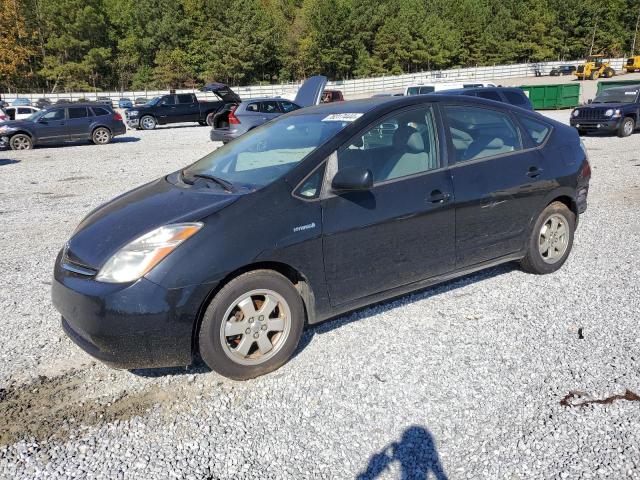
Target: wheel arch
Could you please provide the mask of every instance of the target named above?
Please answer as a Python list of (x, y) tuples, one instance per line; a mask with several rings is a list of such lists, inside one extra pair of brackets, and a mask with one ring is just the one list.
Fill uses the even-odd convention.
[(107, 129), (110, 133), (112, 136), (113, 134), (113, 132), (111, 128), (104, 124), (96, 124), (92, 127), (91, 132), (91, 136), (93, 136), (94, 132), (99, 128), (103, 128)]
[(12, 133), (9, 137), (9, 142), (15, 136), (21, 134), (28, 136), (31, 140), (32, 144), (32, 147), (35, 147), (37, 140), (35, 135), (27, 130), (19, 130), (17, 131)]
[(245, 273), (257, 270), (271, 270), (282, 275), (290, 281), (301, 296), (305, 313), (305, 325), (312, 323), (315, 316), (315, 297), (311, 288), (309, 281), (305, 275), (297, 269), (283, 262), (271, 261), (264, 261), (248, 264), (235, 270), (224, 277), (209, 293), (200, 306), (193, 326), (192, 337), (192, 358), (199, 356), (199, 349), (198, 338), (204, 314), (208, 306), (220, 290), (232, 280)]

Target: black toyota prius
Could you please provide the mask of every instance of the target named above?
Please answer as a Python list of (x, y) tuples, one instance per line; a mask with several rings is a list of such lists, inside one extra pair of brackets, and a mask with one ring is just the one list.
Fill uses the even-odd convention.
[(326, 104), (294, 111), (251, 131), (191, 165), (124, 194), (88, 214), (56, 258), (52, 295), (67, 335), (90, 354), (116, 368), (139, 368), (188, 365), (199, 355), (210, 368), (232, 379), (246, 379), (270, 372), (284, 364), (294, 352), (304, 327), (358, 308), (500, 263), (518, 261), (525, 271), (544, 275), (558, 270), (569, 256), (579, 215), (585, 211), (590, 172), (587, 156), (575, 129), (518, 107), (471, 97), (444, 95), (382, 98)]

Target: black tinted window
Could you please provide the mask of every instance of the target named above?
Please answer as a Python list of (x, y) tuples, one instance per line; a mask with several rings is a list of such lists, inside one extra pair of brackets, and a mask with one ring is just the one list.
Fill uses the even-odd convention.
[(296, 110), (300, 108), (299, 106), (291, 102), (281, 101), (283, 102), (280, 102), (282, 109), (282, 111), (286, 113), (292, 111)]
[(519, 132), (507, 114), (492, 109), (464, 106), (446, 106), (445, 111), (451, 138), (458, 161), (463, 161), (489, 157), (516, 151), (522, 149)]
[(160, 103), (162, 105), (174, 105), (175, 103), (175, 97), (172, 95), (170, 96), (163, 97)]
[(517, 106), (522, 106), (529, 107), (529, 102), (525, 94), (512, 91), (504, 91), (503, 93), (508, 101), (510, 103)]
[(259, 111), (259, 107), (258, 103), (253, 103), (246, 106), (246, 110), (249, 112), (257, 112)]
[(375, 183), (420, 173), (440, 167), (432, 109), (427, 107), (400, 112), (387, 118), (357, 137), (346, 147), (341, 149), (338, 154), (338, 169), (353, 167), (368, 169), (373, 173)]
[(551, 129), (547, 124), (528, 118), (524, 117), (519, 119), (523, 125), (536, 145), (541, 145), (546, 139)]
[(296, 196), (306, 199), (313, 199), (317, 198), (320, 194), (323, 179), (324, 175), (324, 165), (315, 170), (311, 175), (304, 180), (295, 192)]
[(51, 110), (44, 114), (41, 118), (46, 121), (51, 121), (62, 120), (65, 118), (65, 114), (64, 109), (53, 109), (55, 110)]
[(86, 107), (72, 107), (68, 109), (68, 114), (70, 119), (79, 118), (84, 118), (88, 116)]
[(29, 108), (18, 108), (18, 114), (30, 114), (34, 112)]
[(494, 91), (481, 91), (476, 93), (477, 96), (483, 98), (495, 101), (502, 101), (502, 99), (498, 93)]
[(102, 107), (92, 107), (93, 112), (95, 116), (109, 115), (107, 114), (109, 114), (108, 110)]
[(263, 113), (273, 114), (274, 113), (279, 113), (279, 111), (278, 106), (276, 101), (263, 101), (265, 102), (260, 102), (260, 112)]
[(191, 94), (179, 94), (178, 96), (177, 94), (178, 102), (178, 103), (183, 104), (188, 104), (193, 103), (193, 98)]

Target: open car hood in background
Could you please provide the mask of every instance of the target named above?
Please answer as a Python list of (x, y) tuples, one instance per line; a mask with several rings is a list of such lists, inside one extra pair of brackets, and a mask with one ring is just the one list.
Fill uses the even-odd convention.
[(211, 92), (217, 95), (222, 100), (227, 103), (239, 103), (243, 100), (228, 86), (224, 84), (216, 82), (212, 82), (204, 86), (201, 90), (205, 92)]
[(294, 101), (296, 104), (302, 107), (307, 107), (320, 104), (323, 92), (327, 82), (327, 78), (324, 76), (313, 76), (306, 80), (301, 86), (298, 91)]

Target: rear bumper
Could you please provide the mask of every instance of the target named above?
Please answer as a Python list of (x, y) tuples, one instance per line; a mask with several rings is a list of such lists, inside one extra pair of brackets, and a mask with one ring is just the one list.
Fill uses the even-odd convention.
[(232, 131), (222, 128), (224, 129), (211, 129), (210, 136), (211, 141), (227, 143), (241, 136), (241, 135), (246, 132)]
[(119, 121), (119, 124), (114, 127), (112, 134), (113, 136), (122, 135), (126, 133), (127, 129), (124, 123), (120, 123)]
[(618, 129), (620, 124), (621, 119), (607, 120), (585, 120), (577, 118), (570, 118), (570, 124), (571, 126), (580, 130), (587, 131), (614, 131)]

